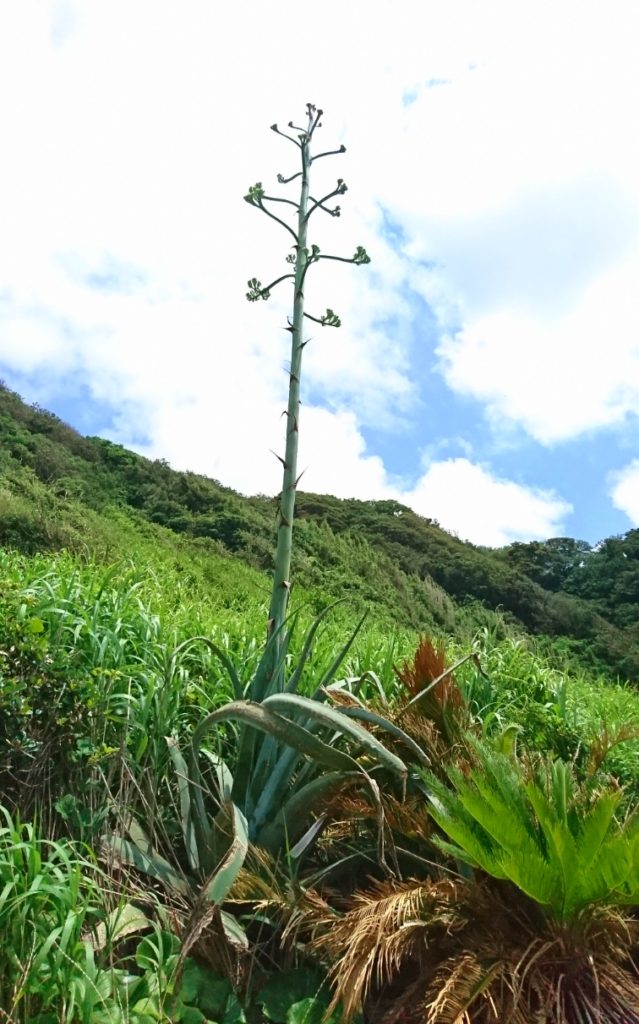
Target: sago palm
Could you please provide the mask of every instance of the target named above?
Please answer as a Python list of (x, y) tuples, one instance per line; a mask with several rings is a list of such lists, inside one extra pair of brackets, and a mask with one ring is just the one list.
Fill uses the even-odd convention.
[(474, 740), (468, 740), (475, 764), (468, 771), (452, 765), (448, 771), (449, 786), (433, 775), (428, 776), (432, 816), (448, 838), (437, 842), (440, 847), (471, 867), (480, 868), (493, 877), (510, 881), (542, 908), (545, 914), (559, 923), (567, 925), (600, 905), (634, 905), (639, 903), (639, 818), (635, 815), (620, 823), (614, 817), (622, 799), (619, 790), (589, 792), (577, 786), (569, 766), (560, 761), (543, 765), (532, 780), (526, 782), (518, 762)]
[(639, 1024), (639, 980), (631, 959), (639, 934), (634, 918), (623, 913), (625, 907), (639, 904), (639, 831), (635, 819), (616, 820), (619, 793), (578, 789), (566, 764), (543, 765), (529, 781), (518, 763), (470, 738), (465, 768), (450, 767), (447, 782), (427, 774), (432, 816), (446, 836), (434, 840), (440, 850), (475, 870), (469, 879), (461, 879), (444, 864), (431, 878), (383, 882), (355, 896), (347, 914), (325, 912), (315, 921), (316, 948), (334, 962), (335, 993), (353, 1014), (363, 1001), (378, 1022), (384, 1019), (445, 1024), (497, 1021), (518, 1024)]

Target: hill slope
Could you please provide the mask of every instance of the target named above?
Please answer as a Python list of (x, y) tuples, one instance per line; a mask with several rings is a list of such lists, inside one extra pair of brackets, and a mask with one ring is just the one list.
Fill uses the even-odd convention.
[[(354, 609), (367, 605), (376, 621), (412, 629), (466, 635), (480, 625), (521, 628), (535, 635), (553, 638), (551, 648), (613, 673), (639, 680), (639, 529), (592, 549), (583, 542), (561, 539), (492, 551), (458, 540), (432, 521), (393, 501), (359, 501), (302, 493), (298, 497), (293, 578), (316, 611), (334, 598), (347, 598)], [(175, 472), (163, 461), (151, 461), (103, 439), (84, 437), (43, 409), (27, 405), (15, 394), (0, 385), (0, 543), (28, 552), (65, 547), (109, 560), (128, 554), (141, 540), (164, 549), (185, 572), (216, 573), (223, 562), (230, 582), (236, 570), (249, 588), (267, 596), (275, 527), (275, 503), (266, 497), (245, 497), (199, 474)]]

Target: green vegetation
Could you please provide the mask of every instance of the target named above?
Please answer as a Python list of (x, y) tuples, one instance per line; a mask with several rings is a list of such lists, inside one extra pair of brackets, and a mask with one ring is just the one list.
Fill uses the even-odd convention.
[[(488, 551), (460, 541), (396, 502), (344, 500), (300, 492), (297, 496), (292, 574), (296, 599), (316, 614), (333, 601), (347, 596), (353, 624), (360, 609), (369, 608), (369, 621), (391, 629), (440, 633), (470, 639), (479, 627), (498, 629), (502, 635), (525, 632), (548, 639), (544, 648), (559, 666), (567, 658), (588, 670), (635, 680), (639, 675), (639, 636), (635, 622), (625, 623), (637, 587), (639, 530), (606, 542), (588, 555), (589, 588), (571, 583), (571, 592), (542, 587), (529, 562), (512, 563), (511, 551), (538, 550), (542, 545), (516, 545), (502, 551)], [(161, 461), (152, 462), (100, 438), (84, 438), (50, 414), (24, 404), (11, 392), (0, 387), (0, 543), (26, 553), (65, 550), (108, 563), (128, 557), (139, 563), (160, 549), (164, 567), (181, 574), (185, 586), (204, 579), (221, 602), (266, 601), (270, 593), (275, 506), (269, 498), (245, 498), (211, 480), (192, 473), (178, 473)], [(613, 585), (616, 563), (621, 583)]]
[[(639, 530), (592, 547), (566, 538), (490, 551), (467, 545), (395, 502), (346, 501), (296, 492), (295, 456), (286, 443), (284, 491), (296, 503), (295, 548), (291, 548), (293, 507), (261, 497), (244, 498), (206, 477), (177, 472), (98, 438), (83, 438), (55, 417), (0, 388), (0, 875), (0, 1019), (15, 1024), (262, 1024), (369, 1022), (619, 1024), (639, 1023), (638, 951), (639, 635), (637, 630)], [(306, 222), (342, 185), (319, 201), (308, 197), (309, 149), (320, 114), (309, 106), (307, 129), (295, 129), (303, 165), (296, 240), (293, 357), (301, 356), (301, 285), (307, 267), (324, 256), (305, 242)], [(287, 436), (297, 432), (297, 393), (289, 407)], [(259, 185), (246, 198), (265, 212), (268, 199)], [(270, 287), (251, 281), (250, 297), (266, 298)], [(279, 543), (272, 563), (275, 514)], [(320, 322), (337, 325), (331, 310)]]

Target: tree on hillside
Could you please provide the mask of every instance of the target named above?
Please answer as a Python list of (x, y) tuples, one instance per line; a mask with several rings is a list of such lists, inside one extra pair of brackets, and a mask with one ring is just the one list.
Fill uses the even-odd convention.
[(526, 575), (545, 589), (555, 591), (564, 589), (568, 580), (581, 569), (593, 552), (591, 546), (585, 541), (562, 537), (541, 542), (537, 541), (526, 543), (515, 542), (506, 548), (501, 554), (511, 567)]

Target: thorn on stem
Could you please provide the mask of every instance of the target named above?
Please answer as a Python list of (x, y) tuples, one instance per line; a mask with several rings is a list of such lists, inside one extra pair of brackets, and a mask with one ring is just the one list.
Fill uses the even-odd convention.
[(276, 453), (271, 449), (269, 449), (271, 453), (275, 456), (282, 465), (285, 470), (289, 468), (285, 460)]

